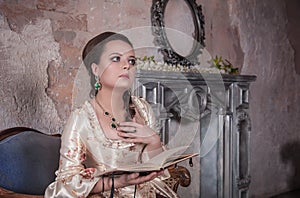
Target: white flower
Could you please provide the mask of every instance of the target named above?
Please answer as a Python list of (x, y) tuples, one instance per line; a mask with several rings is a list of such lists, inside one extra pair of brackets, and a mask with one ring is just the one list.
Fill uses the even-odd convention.
[(223, 71), (221, 71), (216, 68), (212, 67), (203, 67), (200, 65), (195, 65), (190, 67), (190, 68), (179, 64), (175, 65), (171, 65), (164, 62), (156, 62), (152, 60), (146, 60), (144, 61), (140, 59), (137, 59), (136, 65), (137, 69), (141, 70), (156, 71), (166, 71), (175, 72), (194, 73), (226, 73)]

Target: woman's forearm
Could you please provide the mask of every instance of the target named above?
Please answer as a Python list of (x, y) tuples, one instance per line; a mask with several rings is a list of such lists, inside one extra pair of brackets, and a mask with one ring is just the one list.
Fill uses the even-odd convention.
[(97, 183), (94, 187), (91, 192), (92, 194), (99, 193), (106, 191), (111, 189), (112, 184), (111, 183), (111, 179), (108, 177), (101, 177)]

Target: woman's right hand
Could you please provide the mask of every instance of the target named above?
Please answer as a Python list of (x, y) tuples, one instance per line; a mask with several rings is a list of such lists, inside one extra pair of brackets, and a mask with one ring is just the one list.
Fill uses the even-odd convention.
[[(120, 188), (132, 185), (134, 185), (150, 181), (157, 177), (158, 176), (163, 174), (163, 171), (155, 171), (141, 177), (139, 173), (124, 174), (116, 176), (115, 175), (114, 182), (114, 188)], [(100, 179), (92, 191), (92, 193), (99, 193), (105, 191), (110, 190), (112, 186), (112, 178), (108, 177), (105, 177)], [(104, 189), (102, 189), (103, 187), (104, 186)], [(104, 181), (104, 185), (103, 184)]]
[(123, 174), (120, 176), (115, 178), (114, 184), (115, 188), (118, 188), (127, 186), (134, 185), (150, 181), (151, 180), (152, 180), (158, 176), (163, 174), (163, 171), (155, 171), (143, 176), (142, 177), (139, 173)]
[(162, 151), (161, 145), (160, 138), (157, 132), (156, 132), (148, 126), (134, 122), (120, 122), (117, 128), (118, 134), (119, 136), (124, 138), (123, 140), (124, 142), (137, 143), (145, 144), (147, 145), (146, 149), (149, 151), (158, 150)]

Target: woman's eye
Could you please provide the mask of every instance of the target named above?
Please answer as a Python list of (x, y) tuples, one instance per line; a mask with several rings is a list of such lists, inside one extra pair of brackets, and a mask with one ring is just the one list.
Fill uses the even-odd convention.
[(134, 66), (136, 62), (136, 60), (134, 59), (130, 59), (128, 60), (129, 64)]
[(111, 61), (114, 62), (119, 62), (120, 60), (120, 56), (115, 56), (111, 58)]

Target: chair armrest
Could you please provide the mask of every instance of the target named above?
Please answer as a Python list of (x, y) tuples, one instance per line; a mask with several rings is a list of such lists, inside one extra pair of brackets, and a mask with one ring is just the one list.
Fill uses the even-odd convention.
[(170, 172), (171, 177), (163, 181), (175, 192), (177, 192), (178, 188), (179, 185), (183, 187), (187, 187), (190, 185), (191, 181), (191, 177), (190, 173), (187, 168), (186, 168), (182, 166), (173, 166), (169, 168), (168, 167), (169, 174)]

